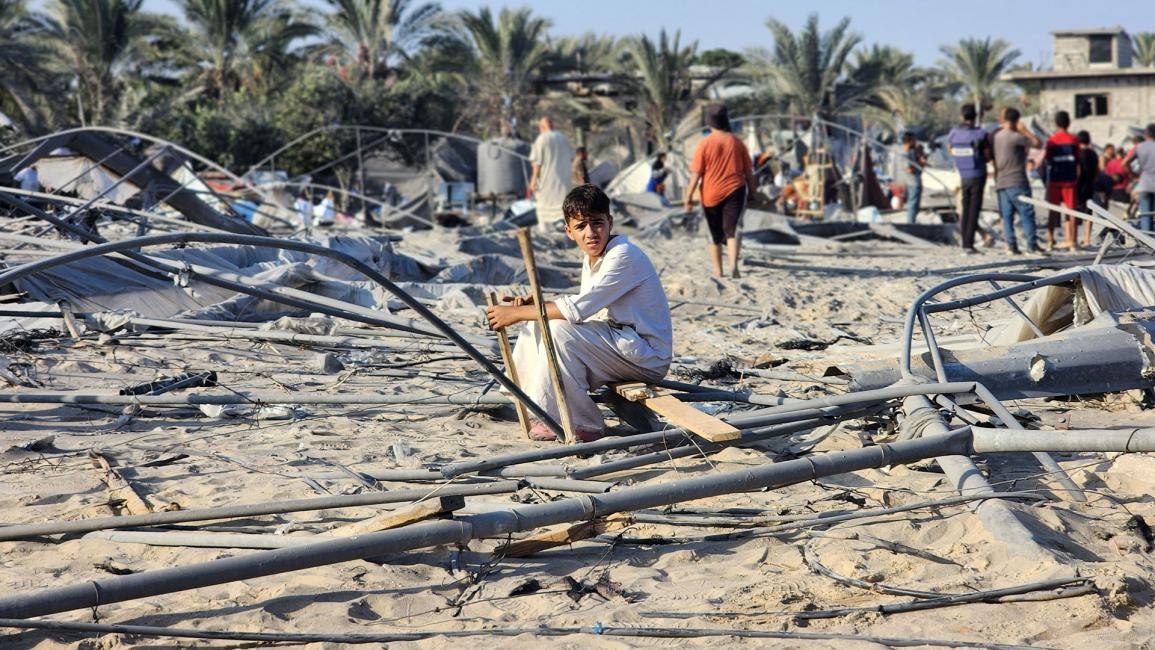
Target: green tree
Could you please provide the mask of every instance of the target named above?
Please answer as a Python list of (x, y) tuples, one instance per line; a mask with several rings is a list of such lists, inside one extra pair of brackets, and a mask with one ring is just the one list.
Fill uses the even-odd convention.
[(537, 100), (533, 85), (551, 61), (551, 52), (544, 35), (550, 24), (548, 20), (534, 16), (530, 8), (509, 9), (504, 7), (496, 17), (487, 6), (475, 12), (464, 11), (459, 14), (460, 37), (468, 46), (469, 57), (460, 64), (459, 69), (465, 84), (465, 94), (470, 100), (463, 118), (469, 120), (484, 135), (501, 133), (501, 126), (531, 121)]
[(1155, 33), (1151, 32), (1138, 32), (1132, 35), (1132, 48), (1135, 65), (1142, 67), (1150, 67), (1155, 66)]
[(672, 39), (663, 28), (655, 42), (644, 35), (627, 41), (628, 69), (634, 72), (634, 76), (627, 76), (641, 104), (646, 121), (659, 148), (664, 150), (670, 147), (678, 121), (687, 113), (713, 80), (696, 89), (689, 70), (696, 56), (697, 42), (682, 47), (680, 43), (680, 32), (675, 32)]
[(37, 80), (42, 79), (46, 73), (45, 64), (49, 51), (40, 43), (39, 32), (40, 24), (36, 16), (28, 11), (23, 0), (0, 0), (0, 69), (6, 72), (0, 76), (0, 110), (22, 126), (36, 130), (41, 124), (42, 117), (36, 105)]
[(860, 99), (858, 93), (839, 93), (839, 85), (844, 81), (848, 58), (862, 38), (856, 33), (849, 31), (850, 19), (844, 18), (830, 31), (820, 32), (818, 14), (810, 14), (801, 31), (797, 35), (785, 24), (773, 18), (767, 19), (766, 24), (774, 40), (773, 50), (755, 49), (749, 52), (748, 59), (755, 74), (771, 81), (779, 93), (791, 99), (792, 108), (803, 115), (832, 115), (852, 106)]
[(617, 67), (622, 53), (621, 43), (610, 35), (601, 35), (588, 32), (577, 36), (566, 36), (551, 42), (552, 51), (549, 61), (552, 70), (564, 72), (575, 72), (585, 74), (611, 71)]
[(1002, 75), (1008, 71), (1020, 54), (1019, 50), (1015, 49), (1004, 39), (987, 39), (969, 38), (962, 39), (955, 45), (944, 45), (939, 49), (945, 57), (940, 63), (946, 74), (966, 88), (971, 95), (977, 112), (981, 114), (982, 108), (990, 99)]
[(44, 23), (45, 41), (56, 52), (51, 64), (58, 73), (74, 78), (76, 83), (76, 97), (82, 122), (102, 123), (111, 119), (119, 97), (130, 80), (164, 75), (171, 62), (162, 54), (171, 48), (178, 31), (174, 22), (167, 17), (141, 11), (142, 0), (55, 0), (48, 8), (48, 14)]
[(318, 33), (318, 28), (298, 14), (287, 0), (178, 0), (178, 4), (190, 26), (187, 61), (194, 74), (194, 86), (214, 98), (220, 98), (245, 86), (266, 85), (298, 60), (293, 47), (295, 42)]
[(388, 76), (397, 59), (406, 57), (429, 42), (436, 32), (442, 17), (440, 6), (433, 3), (416, 4), (411, 0), (325, 0), (334, 12), (325, 16), (329, 39), (325, 50), (340, 56), (363, 76), (373, 79), (382, 79)]
[(721, 68), (726, 68), (731, 69), (739, 67), (745, 63), (745, 58), (742, 54), (723, 48), (715, 48), (701, 52), (697, 55), (694, 62), (696, 64)]

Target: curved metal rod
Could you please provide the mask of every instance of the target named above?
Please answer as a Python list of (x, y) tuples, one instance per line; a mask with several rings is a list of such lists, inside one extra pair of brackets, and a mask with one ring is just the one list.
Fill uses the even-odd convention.
[[(40, 136), (4, 147), (0, 147), (0, 153), (24, 146), (30, 145), (64, 135), (87, 132), (99, 132), (138, 138), (154, 143), (162, 144), (216, 171), (223, 173), (236, 182), (242, 185), (247, 184), (242, 178), (215, 162), (201, 155), (170, 141), (134, 131), (112, 127), (90, 126), (58, 131), (44, 136)], [(183, 189), (192, 181), (187, 181), (176, 188), (175, 192)], [(272, 202), (272, 198), (257, 190), (265, 201)]]
[[(978, 274), (948, 280), (923, 293), (911, 305), (904, 330), (903, 353), (900, 366), (900, 371), (904, 380), (914, 380), (911, 360), (914, 320), (919, 319), (929, 349), (937, 380), (942, 383), (948, 381), (945, 364), (938, 348), (928, 314), (958, 309), (993, 301), (1040, 287), (1061, 284), (1079, 278), (1079, 271), (1070, 271), (1045, 278), (1023, 274), (998, 273)], [(975, 297), (931, 305), (925, 304), (931, 297), (951, 288), (975, 282), (1000, 281), (1019, 281), (1016, 285)], [(1087, 498), (1078, 486), (1050, 455), (1044, 452), (1036, 452), (1032, 454), (1040, 464), (1062, 484), (1070, 497), (1077, 502), (1085, 502)], [(991, 408), (1002, 422), (1004, 427), (1013, 430), (1024, 430), (1018, 421), (992, 392), (979, 382), (975, 383), (975, 394)]]
[[(989, 280), (1033, 283), (1042, 282), (1047, 279), (1027, 274), (1003, 273), (985, 273), (958, 277), (943, 282), (929, 289), (915, 299), (908, 311), (904, 329), (903, 347), (900, 359), (900, 371), (904, 379), (914, 379), (911, 362), (914, 329), (916, 320), (920, 319), (925, 303), (935, 296), (954, 287), (977, 282), (985, 282)], [(1024, 291), (1035, 287), (1031, 286), (1019, 289), (1024, 285), (1017, 285), (1003, 290), (1012, 290), (1007, 295), (1019, 292), (1014, 290)], [(1041, 284), (1036, 286), (1045, 286)]]
[(292, 250), (329, 258), (344, 264), (379, 284), (408, 306), (459, 347), (560, 437), (564, 435), (558, 423), (480, 352), (456, 331), (421, 303), (372, 267), (347, 254), (307, 242), (229, 233), (189, 233), (185, 232), (148, 236), (96, 245), (19, 266), (0, 273), (0, 286), (51, 268), (86, 259), (150, 246), (195, 243), (214, 243), (244, 245)]
[[(246, 173), (251, 172), (274, 160), (277, 156), (310, 137), (323, 132), (341, 130), (361, 130), (374, 133), (397, 134), (401, 135), (412, 134), (435, 135), (443, 138), (456, 139), (477, 144), (485, 144), (483, 140), (469, 136), (437, 130), (427, 129), (406, 129), (338, 124), (319, 127), (302, 135), (286, 144), (272, 153), (249, 167)], [(517, 157), (528, 162), (530, 157), (515, 151), (496, 145), (503, 152)]]

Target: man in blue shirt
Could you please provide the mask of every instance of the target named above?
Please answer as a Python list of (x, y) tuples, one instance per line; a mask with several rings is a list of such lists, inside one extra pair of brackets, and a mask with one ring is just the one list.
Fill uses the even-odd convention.
[(974, 240), (983, 198), (987, 173), (986, 164), (992, 159), (990, 143), (986, 131), (976, 126), (977, 115), (973, 104), (965, 104), (961, 110), (962, 123), (951, 130), (948, 136), (948, 151), (953, 159), (961, 181), (962, 206), (960, 216), (961, 244), (965, 253), (972, 254), (977, 252), (974, 247)]

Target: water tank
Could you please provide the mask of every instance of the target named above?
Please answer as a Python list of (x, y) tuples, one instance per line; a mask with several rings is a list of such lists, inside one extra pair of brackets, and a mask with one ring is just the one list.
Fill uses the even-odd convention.
[(522, 196), (526, 190), (531, 170), (528, 158), (530, 147), (528, 143), (512, 138), (489, 139), (478, 146), (477, 159), (477, 190), (479, 194), (515, 195)]

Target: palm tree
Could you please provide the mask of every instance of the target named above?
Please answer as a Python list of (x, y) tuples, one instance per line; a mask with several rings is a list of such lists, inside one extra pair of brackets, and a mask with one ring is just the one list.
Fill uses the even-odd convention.
[(159, 52), (171, 38), (176, 29), (174, 22), (167, 17), (141, 11), (142, 0), (56, 0), (49, 7), (43, 26), (47, 43), (56, 53), (54, 65), (60, 73), (75, 77), (81, 122), (87, 119), (98, 122), (107, 120), (127, 80), (150, 75), (166, 65)]
[(693, 106), (713, 80), (708, 80), (704, 86), (695, 90), (690, 72), (690, 68), (696, 56), (697, 41), (682, 48), (680, 41), (680, 32), (675, 32), (672, 39), (663, 28), (656, 42), (644, 36), (628, 40), (625, 46), (630, 70), (636, 75), (631, 81), (642, 104), (646, 121), (660, 150), (668, 149), (678, 122)]
[(560, 71), (571, 71), (581, 73), (606, 72), (616, 68), (622, 54), (622, 43), (610, 35), (600, 35), (590, 32), (577, 36), (565, 36), (551, 43), (553, 67)]
[(973, 96), (976, 112), (981, 114), (982, 106), (990, 97), (1001, 75), (1008, 71), (1020, 54), (1020, 50), (1014, 49), (1004, 39), (987, 39), (968, 38), (960, 40), (957, 45), (944, 45), (939, 49), (945, 58), (939, 63), (948, 75), (968, 89)]
[(413, 0), (324, 0), (336, 11), (326, 16), (330, 39), (327, 50), (331, 52), (339, 52), (357, 68), (366, 79), (382, 79), (388, 75), (397, 56), (405, 57), (414, 49), (423, 46), (434, 32), (441, 17), (441, 8), (435, 3), (414, 4)]
[(189, 62), (198, 72), (197, 86), (215, 97), (222, 97), (246, 85), (253, 86), (286, 69), (295, 59), (292, 49), (294, 42), (318, 33), (317, 28), (299, 15), (286, 0), (177, 0), (190, 26)]
[(1135, 64), (1141, 67), (1150, 67), (1155, 66), (1155, 33), (1151, 32), (1139, 32), (1132, 35), (1132, 47)]
[(773, 18), (767, 19), (766, 24), (772, 34), (774, 42), (773, 50), (755, 49), (749, 55), (754, 72), (773, 81), (780, 92), (790, 98), (794, 110), (804, 115), (820, 115), (836, 113), (850, 106), (858, 100), (857, 94), (839, 94), (839, 86), (843, 82), (849, 56), (861, 41), (861, 36), (849, 30), (850, 18), (844, 18), (831, 30), (820, 33), (817, 13), (811, 13), (801, 31), (796, 35), (783, 23)]
[(547, 19), (535, 17), (530, 8), (502, 9), (496, 18), (487, 6), (476, 12), (463, 11), (458, 16), (460, 24), (460, 39), (468, 44), (471, 57), (460, 65), (472, 102), (463, 117), (473, 119), (482, 132), (493, 134), (500, 132), (503, 125), (526, 121), (531, 117), (536, 101), (532, 85), (551, 61), (551, 51), (545, 39), (545, 33), (550, 24)]
[(5, 74), (0, 75), (0, 111), (28, 125), (34, 125), (40, 120), (33, 105), (32, 93), (36, 88), (36, 79), (45, 75), (44, 64), (48, 51), (39, 43), (38, 30), (41, 26), (36, 16), (28, 12), (23, 0), (0, 0), (0, 70), (5, 70)]

